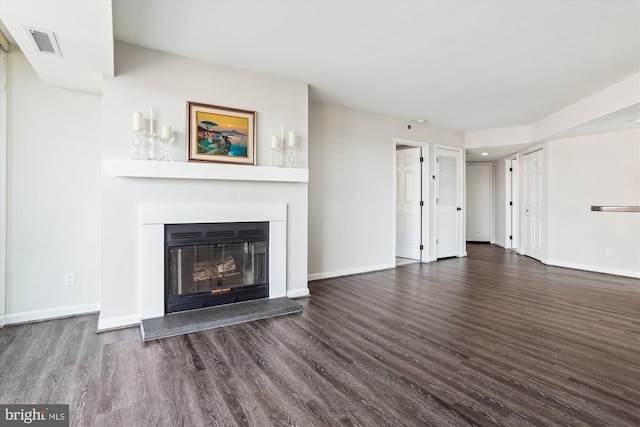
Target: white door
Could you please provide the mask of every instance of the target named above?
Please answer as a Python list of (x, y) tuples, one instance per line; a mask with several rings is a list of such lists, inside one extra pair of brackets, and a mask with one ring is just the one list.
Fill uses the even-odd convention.
[(436, 259), (461, 255), (462, 216), (461, 163), (461, 151), (442, 148), (437, 148), (436, 165), (437, 188), (436, 201), (437, 215), (436, 224)]
[(397, 185), (396, 214), (396, 256), (418, 260), (422, 257), (420, 251), (421, 239), (421, 165), (420, 161), (421, 153), (421, 148), (404, 149), (396, 151), (396, 181)]
[(466, 241), (491, 242), (491, 222), (492, 218), (491, 199), (491, 164), (467, 164), (466, 171)]
[(544, 212), (543, 205), (543, 192), (542, 180), (544, 171), (543, 156), (543, 151), (539, 150), (523, 156), (524, 199), (523, 230), (523, 254), (539, 260), (543, 258), (542, 224)]

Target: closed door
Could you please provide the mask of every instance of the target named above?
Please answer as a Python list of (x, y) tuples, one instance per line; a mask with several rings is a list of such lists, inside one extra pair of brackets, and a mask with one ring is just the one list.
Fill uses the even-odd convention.
[(437, 209), (436, 236), (436, 258), (442, 258), (456, 256), (460, 256), (462, 221), (461, 212), (462, 208), (461, 173), (461, 158), (460, 151), (441, 148), (438, 148), (436, 161), (437, 171), (437, 186), (436, 205)]
[(523, 226), (523, 254), (542, 261), (543, 253), (543, 240), (542, 225), (544, 217), (543, 194), (542, 180), (544, 171), (543, 156), (543, 151), (540, 150), (523, 156), (524, 201)]
[(491, 164), (468, 164), (466, 168), (466, 241), (491, 242)]
[(405, 258), (416, 259), (421, 259), (420, 247), (421, 243), (421, 179), (420, 164), (421, 148), (404, 149), (396, 151), (397, 195), (396, 206), (396, 256)]

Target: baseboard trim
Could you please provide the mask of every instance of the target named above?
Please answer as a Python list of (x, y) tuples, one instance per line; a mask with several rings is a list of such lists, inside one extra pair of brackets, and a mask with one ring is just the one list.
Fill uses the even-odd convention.
[(110, 318), (99, 318), (97, 329), (97, 333), (103, 332), (131, 327), (139, 325), (141, 321), (139, 314), (134, 315), (122, 316)]
[(604, 267), (588, 265), (573, 263), (551, 260), (547, 260), (546, 264), (552, 266), (574, 269), (607, 274), (627, 277), (636, 278), (640, 279), (640, 272), (628, 270), (614, 269)]
[(6, 314), (4, 318), (5, 325), (10, 325), (33, 322), (74, 316), (88, 314), (96, 313), (100, 311), (100, 303), (92, 303), (90, 304), (86, 304), (71, 306), (59, 307), (48, 309), (36, 310), (14, 313)]
[(310, 295), (308, 287), (303, 289), (300, 289), (289, 291), (288, 290), (286, 294), (288, 298), (302, 298), (307, 297)]
[(340, 270), (333, 271), (321, 273), (314, 273), (308, 275), (308, 281), (312, 281), (338, 277), (371, 272), (395, 268), (395, 263), (390, 263), (388, 264), (384, 264)]

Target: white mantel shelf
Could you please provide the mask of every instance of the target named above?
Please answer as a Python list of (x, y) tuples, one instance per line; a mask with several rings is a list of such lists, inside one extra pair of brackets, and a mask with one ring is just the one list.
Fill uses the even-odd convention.
[(111, 159), (111, 167), (110, 174), (113, 176), (135, 178), (191, 179), (216, 180), (263, 181), (272, 182), (290, 182), (309, 183), (309, 173), (308, 169), (239, 165), (234, 165), (211, 163), (179, 162), (168, 162), (121, 159)]

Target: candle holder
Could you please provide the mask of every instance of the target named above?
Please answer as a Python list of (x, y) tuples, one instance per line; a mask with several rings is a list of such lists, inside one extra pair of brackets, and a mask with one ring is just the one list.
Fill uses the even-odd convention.
[(149, 154), (147, 158), (147, 160), (154, 160), (156, 159), (155, 146), (155, 140), (157, 135), (153, 132), (149, 134)]
[(282, 166), (281, 162), (278, 161), (279, 155), (279, 151), (280, 153), (281, 149), (276, 147), (272, 147), (271, 150), (272, 154), (271, 161), (271, 166), (276, 167), (280, 167)]
[(132, 143), (135, 149), (135, 153), (133, 159), (136, 160), (140, 160), (141, 158), (141, 148), (143, 144), (143, 141), (145, 134), (143, 131), (135, 131)]
[(163, 144), (163, 154), (159, 161), (168, 161), (170, 162), (174, 161), (170, 158), (169, 151), (169, 145), (176, 139), (172, 138), (167, 138), (164, 137), (160, 138)]
[(294, 146), (290, 146), (286, 148), (288, 153), (287, 159), (287, 163), (289, 168), (295, 168), (296, 166), (295, 152), (295, 148)]

